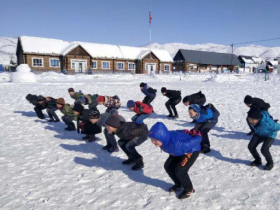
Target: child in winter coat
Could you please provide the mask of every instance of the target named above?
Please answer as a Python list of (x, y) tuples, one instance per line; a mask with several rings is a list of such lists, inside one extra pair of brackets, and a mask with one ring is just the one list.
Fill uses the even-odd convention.
[(271, 170), (273, 167), (273, 160), (269, 150), (270, 147), (273, 143), (276, 137), (277, 133), (280, 129), (280, 124), (277, 124), (269, 114), (267, 111), (263, 110), (256, 106), (252, 106), (249, 112), (248, 113), (248, 121), (250, 124), (254, 132), (254, 134), (248, 146), (248, 148), (250, 152), (255, 159), (251, 164), (251, 166), (257, 166), (262, 164), (261, 158), (259, 154), (256, 149), (259, 144), (263, 142), (262, 149), (261, 147), (261, 152), (264, 156), (267, 162), (267, 163), (264, 167), (265, 170)]
[(55, 99), (51, 97), (46, 97), (46, 101), (47, 113), (50, 119), (47, 121), (52, 122), (60, 122), (60, 121), (58, 117), (55, 112), (58, 109), (56, 105), (56, 99)]
[[(181, 99), (181, 91), (172, 90), (168, 90), (164, 87), (162, 87), (161, 91), (163, 95), (169, 98), (169, 99), (165, 104), (166, 107), (169, 113), (170, 114), (166, 117), (178, 118), (179, 116), (178, 114), (175, 106), (180, 103)], [(173, 116), (171, 109), (173, 110), (174, 114)]]
[(45, 117), (42, 111), (43, 110), (47, 108), (46, 99), (44, 96), (38, 95), (40, 96), (30, 94), (29, 93), (26, 97), (27, 100), (35, 106), (34, 109), (34, 110), (36, 114), (39, 119), (44, 119)]
[(128, 106), (129, 110), (133, 111), (137, 114), (130, 119), (137, 124), (139, 124), (143, 123), (144, 119), (148, 118), (152, 113), (153, 111), (153, 107), (144, 103), (142, 103), (139, 101), (134, 102), (133, 100), (129, 100), (127, 103), (127, 108)]
[(135, 147), (140, 145), (145, 141), (147, 140), (148, 136), (148, 130), (147, 125), (143, 123), (141, 124), (136, 124), (133, 122), (121, 122), (118, 117), (119, 116), (113, 115), (112, 115), (107, 119), (106, 123), (106, 127), (109, 133), (115, 133), (120, 139), (118, 142), (118, 144), (128, 157), (129, 158), (121, 163), (126, 165), (128, 164), (135, 163), (135, 164), (132, 168), (132, 170), (139, 170), (143, 168), (144, 166), (143, 157), (136, 151)]
[(56, 101), (57, 105), (56, 103), (57, 108), (65, 115), (62, 118), (63, 122), (68, 126), (65, 129), (65, 130), (70, 131), (76, 130), (75, 125), (72, 121), (75, 120), (77, 120), (77, 118), (74, 114), (74, 112), (70, 105), (65, 103), (65, 100), (62, 98), (58, 98)]
[(98, 110), (97, 107), (98, 103), (97, 98), (98, 98), (98, 94), (90, 95), (92, 94), (82, 94), (77, 102), (80, 101), (81, 104), (84, 105), (88, 105), (89, 110)]
[(142, 93), (145, 94), (145, 98), (143, 99), (142, 103), (148, 104), (148, 105), (155, 99), (157, 90), (150, 87), (145, 83), (141, 82), (143, 83), (140, 83), (140, 88)]
[[(90, 122), (99, 126), (100, 127), (105, 127), (104, 132), (105, 137), (106, 139), (106, 143), (107, 143), (102, 149), (107, 151), (111, 153), (116, 152), (120, 151), (119, 150), (115, 137), (115, 134), (113, 133), (109, 133), (106, 127), (106, 123), (107, 119), (113, 114), (107, 112), (100, 114), (99, 111), (97, 111), (91, 110), (88, 115), (89, 117)], [(114, 115), (116, 115), (119, 119), (121, 122), (125, 122), (125, 119), (116, 112), (115, 111)]]
[(183, 104), (186, 106), (188, 106), (192, 104), (196, 104), (201, 105), (201, 106), (205, 104), (206, 100), (206, 98), (204, 94), (203, 95), (201, 91), (200, 91), (196, 93), (191, 95), (185, 96), (183, 99)]
[[(86, 109), (79, 103), (75, 103), (74, 108), (73, 106), (74, 115), (77, 116), (77, 130), (79, 134), (79, 129), (83, 130), (82, 131), (81, 133), (86, 135), (81, 139), (86, 140), (88, 140), (88, 142), (92, 142), (97, 140), (95, 136), (95, 134), (101, 133), (102, 130), (101, 127), (96, 124), (92, 124), (90, 121), (89, 116), (90, 110)], [(97, 110), (92, 110), (94, 111), (99, 113), (99, 111)]]
[[(268, 111), (269, 107), (270, 109), (270, 104), (265, 102), (265, 101), (259, 98), (253, 98), (249, 95), (246, 95), (244, 99), (244, 101), (245, 105), (249, 107), (249, 108), (253, 106), (259, 107), (262, 110)], [(251, 131), (247, 134), (249, 136), (254, 134), (254, 130), (248, 121), (248, 118), (246, 118), (247, 123)]]
[(189, 114), (192, 119), (196, 120), (196, 124), (194, 128), (196, 130), (200, 131), (202, 136), (201, 148), (201, 152), (205, 154), (210, 152), (210, 143), (208, 135), (208, 132), (217, 124), (220, 113), (218, 111), (212, 104), (208, 104), (206, 107), (195, 104), (193, 104), (189, 106)]
[(178, 198), (183, 199), (188, 197), (195, 192), (192, 183), (188, 174), (189, 170), (196, 160), (199, 155), (200, 148), (201, 136), (199, 132), (190, 135), (190, 131), (186, 130), (169, 131), (163, 123), (159, 122), (153, 125), (149, 133), (149, 137), (150, 137), (153, 144), (160, 147), (163, 151), (169, 154), (169, 156), (164, 165), (164, 167), (167, 173), (173, 181), (174, 185), (169, 190), (169, 192), (173, 192), (179, 190), (183, 188), (181, 193)]
[(82, 94), (80, 90), (80, 92), (76, 92), (75, 93), (74, 88), (69, 88), (68, 90), (70, 97), (76, 101), (79, 100)]
[(110, 113), (112, 113), (119, 109), (121, 105), (120, 100), (118, 96), (98, 96), (98, 103), (99, 105), (103, 105), (107, 108), (105, 112)]

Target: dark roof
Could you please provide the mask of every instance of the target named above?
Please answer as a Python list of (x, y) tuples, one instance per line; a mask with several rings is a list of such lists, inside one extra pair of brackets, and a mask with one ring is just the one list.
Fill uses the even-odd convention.
[(174, 61), (178, 61), (183, 59), (185, 62), (192, 63), (200, 64), (215, 65), (239, 65), (241, 64), (236, 55), (232, 54), (221, 53), (211, 52), (201, 51), (189, 50), (179, 49), (179, 50), (175, 56), (174, 59)]

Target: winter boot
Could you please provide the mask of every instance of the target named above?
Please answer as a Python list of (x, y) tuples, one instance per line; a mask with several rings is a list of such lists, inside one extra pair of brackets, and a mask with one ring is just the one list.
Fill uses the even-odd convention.
[(93, 142), (97, 140), (98, 139), (94, 136), (96, 135), (89, 135), (88, 143), (89, 142)]
[(170, 188), (168, 190), (169, 193), (174, 192), (175, 192), (182, 189), (182, 187), (177, 185), (175, 185)]
[(201, 147), (201, 151), (200, 152), (204, 154), (209, 153), (211, 151), (209, 146), (208, 145), (204, 145)]
[(75, 124), (72, 122), (68, 124), (68, 129), (69, 131), (73, 131), (76, 130)]
[(58, 120), (54, 120), (53, 122), (60, 122), (59, 118)]
[(129, 158), (121, 163), (124, 165), (128, 165), (131, 164), (135, 162), (133, 158)]
[(87, 135), (83, 137), (82, 136), (82, 140), (87, 140), (91, 137), (88, 135)]
[(109, 145), (105, 145), (107, 146), (102, 147), (102, 150), (108, 150), (112, 147)]
[(171, 118), (175, 116), (172, 114), (170, 114), (165, 117), (170, 117)]
[(247, 133), (247, 136), (250, 136), (254, 134), (254, 131), (249, 131), (251, 132)]
[(261, 159), (257, 160), (254, 160), (253, 163), (252, 161), (250, 165), (253, 166), (257, 166), (262, 165), (262, 163)]
[(48, 122), (54, 122), (54, 120), (53, 119), (49, 119)]
[(119, 148), (117, 147), (112, 147), (108, 149), (108, 152), (113, 153), (114, 152), (118, 152), (119, 150)]
[(142, 159), (138, 159), (137, 161), (136, 159), (136, 163), (132, 168), (132, 170), (136, 171), (142, 169), (144, 166), (143, 160)]
[(264, 170), (271, 170), (274, 166), (273, 162), (269, 162), (271, 163), (267, 163), (264, 167)]
[(173, 117), (174, 118), (179, 118), (179, 115), (178, 114)]
[(193, 189), (189, 191), (184, 190), (178, 197), (180, 199), (184, 199), (189, 197), (190, 195), (191, 197), (191, 193), (192, 194), (196, 191)]

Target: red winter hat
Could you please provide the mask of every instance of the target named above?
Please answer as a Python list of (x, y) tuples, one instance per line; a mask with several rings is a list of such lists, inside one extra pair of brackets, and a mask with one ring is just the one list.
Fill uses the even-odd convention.
[(98, 96), (97, 100), (99, 101), (97, 102), (105, 102), (105, 97), (103, 96)]

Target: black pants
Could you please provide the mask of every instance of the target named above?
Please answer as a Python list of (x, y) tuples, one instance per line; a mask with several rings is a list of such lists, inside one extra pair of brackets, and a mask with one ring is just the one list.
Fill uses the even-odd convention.
[(254, 132), (254, 130), (250, 124), (248, 120), (248, 118), (246, 118), (246, 121), (251, 131)]
[(102, 132), (102, 128), (95, 123), (95, 124), (90, 123), (92, 122), (86, 121), (85, 123), (84, 130), (80, 133), (88, 135), (93, 135), (98, 134)]
[(46, 118), (45, 117), (42, 111), (43, 109), (40, 107), (36, 106), (35, 108), (34, 106), (34, 110), (36, 113), (38, 118), (42, 119)]
[(142, 102), (143, 103), (148, 104), (149, 105), (155, 98), (156, 97), (146, 96), (145, 96)]
[(62, 119), (63, 121), (68, 127), (75, 128), (75, 125), (72, 121), (76, 118), (73, 116), (68, 116), (64, 115), (63, 117), (62, 115)]
[(177, 111), (175, 106), (180, 103), (181, 99), (181, 96), (176, 98), (170, 99), (165, 103), (165, 105), (170, 115), (172, 115), (172, 113), (171, 109), (173, 110), (174, 114), (174, 115), (178, 115)]
[(216, 122), (208, 122), (206, 123), (199, 123), (195, 128), (200, 131), (202, 136), (201, 147), (202, 151), (204, 149), (206, 149), (210, 148), (210, 143), (208, 135), (208, 132), (218, 123)]
[(177, 157), (175, 157), (171, 155), (169, 157), (166, 161), (164, 165), (164, 167), (166, 171), (169, 176), (177, 186), (181, 186), (187, 191), (193, 190), (193, 186), (189, 176), (188, 173), (189, 170), (196, 160), (199, 155), (199, 152), (195, 151), (191, 156), (186, 155)]
[(104, 133), (106, 140), (107, 145), (111, 148), (116, 148), (117, 146), (116, 137), (115, 139), (115, 134), (111, 133), (108, 133), (108, 131), (105, 127), (104, 132)]
[(268, 164), (269, 163), (273, 163), (272, 157), (269, 150), (270, 146), (273, 144), (274, 140), (273, 138), (269, 137), (263, 137), (256, 135), (254, 135), (251, 140), (249, 144), (248, 143), (248, 148), (250, 152), (255, 159), (255, 160), (260, 161), (261, 159), (260, 155), (259, 154), (256, 149), (259, 144), (263, 142), (263, 144), (261, 148), (261, 152), (264, 156)]
[(49, 117), (51, 120), (55, 120), (58, 121), (59, 119), (55, 112), (58, 108), (57, 107), (53, 107), (51, 108), (47, 108), (47, 113)]
[(135, 147), (140, 145), (145, 141), (147, 140), (147, 136), (146, 134), (141, 136), (133, 138), (134, 139), (128, 140), (120, 139), (118, 142), (118, 143), (121, 148), (126, 154), (128, 157), (134, 159), (136, 161), (143, 158), (142, 157), (136, 150)]

